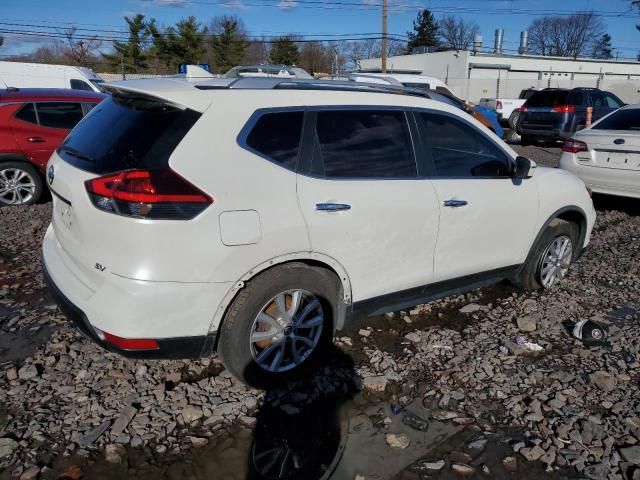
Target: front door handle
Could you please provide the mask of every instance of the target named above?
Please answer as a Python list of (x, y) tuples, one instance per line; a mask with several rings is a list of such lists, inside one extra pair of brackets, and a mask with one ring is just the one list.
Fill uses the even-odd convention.
[(446, 207), (452, 207), (454, 208), (466, 206), (468, 202), (464, 200), (459, 200), (452, 199), (448, 200), (444, 200), (443, 205)]
[(325, 211), (327, 212), (351, 210), (351, 205), (340, 203), (317, 203), (314, 208), (318, 211)]
[(40, 137), (30, 137), (26, 140), (31, 143), (44, 143), (46, 140), (44, 138)]

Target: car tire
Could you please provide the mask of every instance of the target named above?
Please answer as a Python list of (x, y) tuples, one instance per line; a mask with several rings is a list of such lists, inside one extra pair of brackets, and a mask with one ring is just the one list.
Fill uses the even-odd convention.
[(527, 135), (521, 135), (520, 142), (521, 146), (527, 146), (532, 144), (533, 143), (533, 139), (531, 136)]
[[(313, 367), (332, 340), (341, 292), (341, 286), (337, 277), (328, 270), (296, 262), (273, 268), (259, 275), (247, 283), (230, 305), (219, 332), (218, 354), (227, 369), (237, 378), (248, 385), (259, 388), (268, 388), (299, 377)], [(295, 302), (299, 308), (293, 308)]]
[[(571, 263), (576, 257), (578, 238), (578, 226), (574, 223), (556, 218), (548, 225), (533, 247), (522, 270), (519, 286), (526, 290), (534, 290), (542, 288), (553, 288), (564, 278)], [(556, 257), (560, 258), (554, 261)]]
[(40, 198), (43, 188), (42, 177), (34, 167), (26, 162), (16, 161), (0, 162), (0, 206), (6, 206), (29, 205), (36, 203)]
[(517, 131), (517, 126), (519, 119), (520, 114), (519, 110), (515, 109), (511, 114), (508, 120), (508, 123), (511, 129), (515, 131), (516, 129)]

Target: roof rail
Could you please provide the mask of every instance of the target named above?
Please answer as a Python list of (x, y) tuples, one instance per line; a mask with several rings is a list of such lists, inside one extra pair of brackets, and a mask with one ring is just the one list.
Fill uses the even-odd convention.
[(396, 94), (424, 97), (428, 98), (428, 94), (423, 90), (401, 86), (380, 84), (372, 84), (361, 82), (326, 80), (304, 79), (288, 79), (268, 77), (247, 77), (240, 78), (225, 85), (218, 83), (214, 84), (200, 83), (193, 86), (198, 89), (202, 90), (221, 89), (285, 89), (296, 90), (341, 91)]

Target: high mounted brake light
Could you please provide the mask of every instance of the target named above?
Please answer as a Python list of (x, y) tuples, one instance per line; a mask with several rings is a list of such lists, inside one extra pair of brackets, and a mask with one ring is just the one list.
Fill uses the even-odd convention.
[(153, 170), (128, 170), (111, 174), (86, 181), (85, 185), (94, 206), (103, 211), (125, 216), (150, 219), (187, 220), (195, 217), (213, 202), (212, 198), (170, 169), (157, 169)]

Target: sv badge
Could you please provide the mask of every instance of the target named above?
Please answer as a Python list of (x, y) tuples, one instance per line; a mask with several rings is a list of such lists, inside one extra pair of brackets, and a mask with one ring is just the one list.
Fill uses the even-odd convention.
[(99, 270), (101, 272), (105, 271), (106, 267), (102, 265), (99, 263), (95, 263), (95, 269)]

